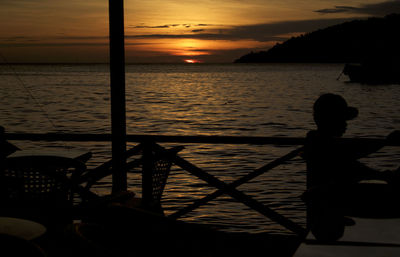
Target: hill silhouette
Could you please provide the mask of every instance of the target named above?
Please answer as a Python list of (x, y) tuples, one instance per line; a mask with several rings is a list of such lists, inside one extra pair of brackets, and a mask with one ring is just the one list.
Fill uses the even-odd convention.
[(367, 59), (381, 59), (385, 61), (388, 59), (399, 61), (400, 53), (399, 47), (400, 43), (399, 35), (400, 19), (400, 14), (391, 14), (381, 18), (371, 18), (363, 20), (356, 20), (332, 26), (296, 37), (294, 37), (282, 43), (279, 43), (267, 51), (256, 52), (252, 52), (241, 57), (234, 62), (239, 63), (258, 63), (281, 62), (309, 62), (322, 63), (326, 62), (330, 63), (363, 62)]

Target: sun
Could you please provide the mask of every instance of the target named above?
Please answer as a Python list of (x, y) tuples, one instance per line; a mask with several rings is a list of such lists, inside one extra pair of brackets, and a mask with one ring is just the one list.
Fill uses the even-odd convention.
[(189, 64), (200, 63), (202, 62), (200, 60), (192, 59), (185, 59), (184, 62)]

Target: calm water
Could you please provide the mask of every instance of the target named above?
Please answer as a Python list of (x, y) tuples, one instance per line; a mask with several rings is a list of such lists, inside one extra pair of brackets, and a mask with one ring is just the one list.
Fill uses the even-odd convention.
[[(236, 65), (129, 65), (126, 69), (127, 130), (131, 134), (264, 136), (291, 136), (302, 137), (314, 126), (311, 113), (312, 104), (320, 94), (330, 92), (342, 94), (350, 105), (359, 107), (360, 115), (356, 120), (351, 121), (346, 135), (352, 137), (382, 137), (395, 129), (400, 129), (400, 85), (371, 86), (347, 83), (345, 75), (337, 80), (343, 65), (317, 64)], [(110, 133), (110, 104), (108, 67), (104, 65), (20, 65), (12, 66), (2, 65), (0, 69), (0, 123), (10, 132), (33, 132)], [(293, 147), (234, 145), (186, 144), (181, 156), (228, 183), (290, 151)], [(297, 222), (304, 223), (304, 207), (299, 197), (305, 187), (305, 165), (299, 158), (290, 163), (277, 168), (240, 187), (243, 191)], [(186, 216), (184, 220), (211, 224), (229, 231), (264, 232), (287, 233), (284, 229), (227, 196), (222, 196)], [(184, 171), (174, 168), (164, 194), (163, 204), (169, 213), (215, 190)], [(95, 166), (110, 157), (110, 145), (106, 143), (66, 143), (14, 142), (22, 148), (31, 149), (43, 147), (67, 147), (90, 150), (95, 154), (88, 166)], [(397, 167), (400, 159), (399, 148), (387, 148), (363, 161), (374, 167), (385, 169)], [(131, 189), (140, 194), (140, 177), (130, 175), (129, 182)], [(100, 193), (108, 192), (110, 183), (108, 178), (95, 189)]]

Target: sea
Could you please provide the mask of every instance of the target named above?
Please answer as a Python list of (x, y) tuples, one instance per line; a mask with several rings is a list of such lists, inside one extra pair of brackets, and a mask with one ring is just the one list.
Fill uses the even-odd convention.
[[(366, 85), (348, 82), (348, 78), (341, 74), (344, 64), (126, 64), (126, 114), (128, 134), (164, 135), (195, 135), (297, 137), (304, 137), (309, 130), (316, 129), (311, 115), (313, 103), (321, 94), (330, 92), (342, 95), (350, 105), (359, 108), (359, 118), (349, 122), (346, 137), (384, 138), (392, 131), (400, 128), (400, 85)], [(60, 132), (67, 133), (110, 133), (110, 90), (109, 67), (104, 64), (33, 64), (29, 65), (1, 64), (0, 69), (0, 125), (5, 127), (7, 132), (30, 133)], [(226, 183), (231, 182), (243, 176), (298, 147), (294, 146), (232, 144), (184, 144), (162, 143), (166, 147), (181, 145), (185, 147), (180, 156)], [(240, 186), (239, 190), (300, 225), (305, 226), (305, 207), (299, 196), (305, 191), (305, 163), (299, 156), (286, 164), (279, 166)], [(223, 195), (180, 218), (185, 221), (209, 225), (221, 230), (231, 232), (291, 234), (288, 230), (227, 195)], [(217, 190), (186, 171), (173, 166), (162, 199), (165, 214), (169, 214)], [(12, 142), (23, 149), (59, 148), (91, 151), (94, 155), (87, 164), (91, 169), (110, 159), (111, 146), (109, 142), (44, 142), (16, 141)], [(386, 147), (361, 161), (372, 167), (383, 170), (398, 168), (400, 158), (399, 147)], [(129, 189), (141, 196), (141, 174), (128, 173)], [(106, 194), (111, 190), (111, 178), (107, 177), (94, 187), (95, 193)], [(136, 143), (131, 141), (127, 147), (133, 147)]]

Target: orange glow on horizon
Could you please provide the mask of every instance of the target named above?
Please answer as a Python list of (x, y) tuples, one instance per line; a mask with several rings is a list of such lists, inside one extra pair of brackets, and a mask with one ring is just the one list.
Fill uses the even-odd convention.
[(185, 59), (184, 62), (189, 64), (202, 63), (202, 61), (194, 59)]
[[(147, 0), (149, 1), (128, 1), (125, 5), (125, 36), (127, 62), (169, 62), (192, 63), (184, 61), (198, 58), (203, 62), (230, 62), (251, 51), (265, 51), (277, 43), (298, 35), (300, 31), (308, 31), (303, 21), (322, 20), (321, 13), (309, 11), (310, 6), (315, 10), (330, 8), (326, 1), (312, 0), (306, 3), (291, 1), (264, 1), (259, 0), (241, 1), (234, 0), (214, 1), (180, 1), (176, 0), (162, 1)], [(8, 62), (27, 63), (53, 62), (57, 63), (70, 62), (105, 63), (109, 60), (108, 2), (95, 0), (81, 1), (55, 1), (47, 0), (25, 1), (2, 1), (0, 5), (0, 52), (7, 58)], [(369, 16), (360, 12), (336, 13), (329, 14), (332, 19), (339, 19)], [(265, 40), (257, 34), (252, 31), (259, 28), (261, 34), (267, 33)], [(378, 3), (378, 0), (365, 0), (366, 4)], [(293, 27), (286, 28), (287, 22), (293, 22)], [(269, 32), (263, 32), (271, 25), (274, 29)], [(355, 6), (361, 2), (353, 0)], [(298, 21), (300, 28), (296, 27)]]

